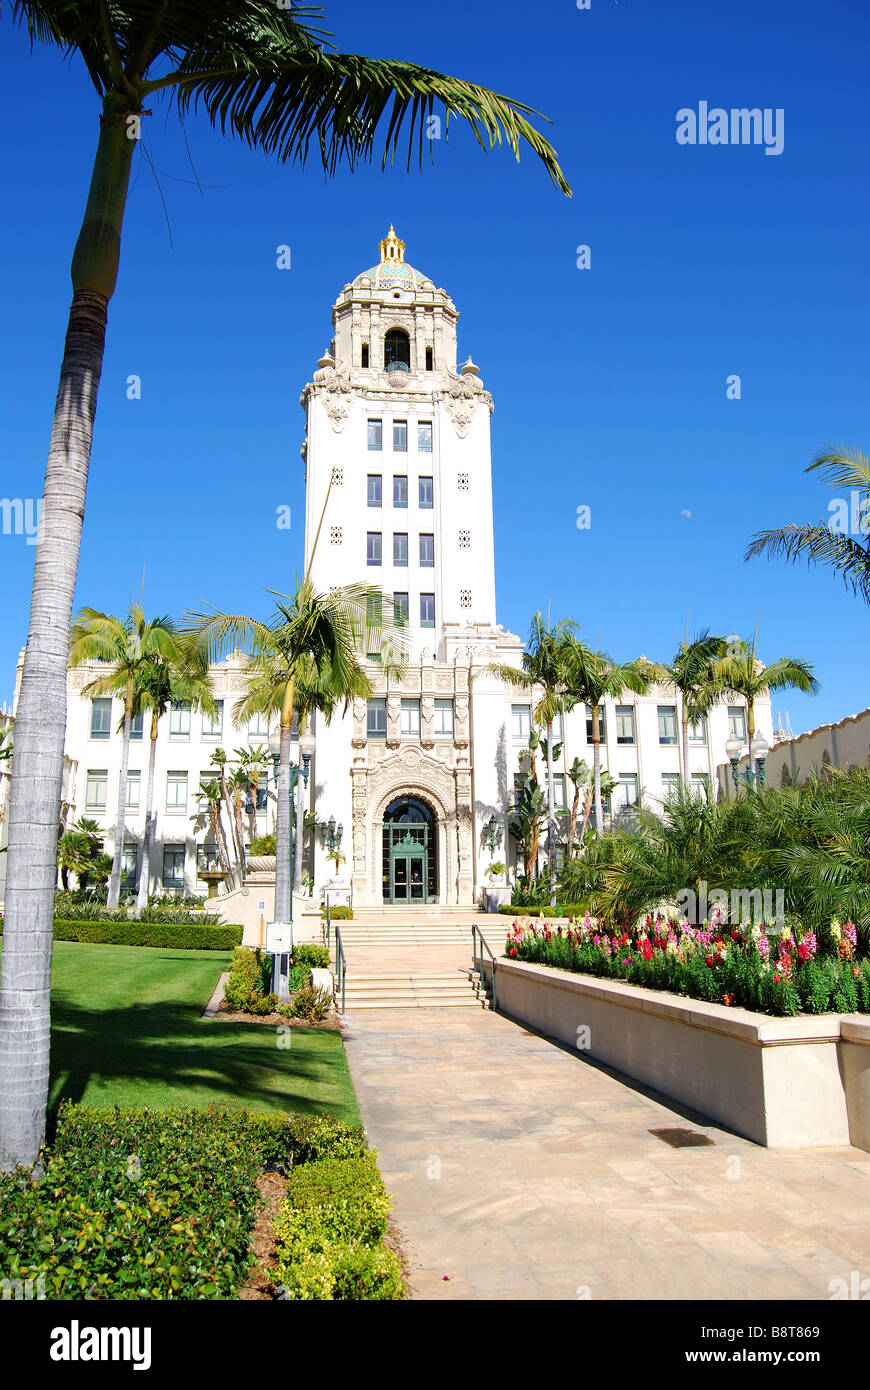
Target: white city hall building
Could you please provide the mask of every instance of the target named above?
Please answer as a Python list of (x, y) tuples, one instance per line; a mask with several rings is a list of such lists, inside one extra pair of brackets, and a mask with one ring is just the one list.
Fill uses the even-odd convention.
[[(362, 581), (387, 591), (407, 626), (410, 658), (403, 679), (391, 678), (373, 657), (366, 663), (373, 694), (327, 724), (318, 719), (306, 803), (319, 825), (341, 824), (343, 864), (337, 869), (313, 834), (315, 897), (328, 882), (349, 886), (355, 905), (470, 904), (478, 901), (492, 861), (522, 866), (522, 851), (510, 832), (516, 781), (526, 764), (533, 701), (505, 686), (488, 668), (494, 663), (521, 665), (523, 640), (497, 625), (490, 420), (494, 404), (470, 358), (457, 367), (457, 310), (447, 293), (405, 260), (405, 248), (392, 229), (380, 245), (380, 262), (344, 286), (333, 308), (334, 338), (301, 396), (306, 415), (306, 563), (327, 503), (310, 571), (316, 590)], [(214, 668), (217, 718), (179, 707), (162, 720), (157, 752), (152, 890), (205, 891), (197, 872), (215, 861), (211, 833), (196, 794), (214, 748), (266, 743), (269, 731), (263, 720), (236, 731), (232, 711), (244, 688), (244, 659), (236, 656)], [(745, 710), (722, 702), (691, 735), (688, 769), (681, 769), (679, 694), (666, 687), (606, 703), (601, 764), (618, 783), (607, 812), (610, 818), (641, 802), (657, 809), (685, 774), (700, 790), (714, 785), (730, 734), (745, 735)], [(102, 821), (110, 851), (120, 755), (121, 703), (86, 699), (81, 692), (93, 671), (71, 671), (66, 750), (70, 766), (68, 819), (86, 814)], [(127, 791), (126, 884), (135, 882), (142, 841), (148, 729), (132, 745)], [(590, 720), (582, 705), (565, 715), (555, 781), (557, 806), (566, 807), (574, 793), (567, 772), (576, 756), (591, 763)], [(244, 825), (262, 834), (274, 826), (274, 790), (270, 773)], [(758, 703), (758, 731), (772, 741), (770, 702)], [(529, 614), (540, 604), (540, 595), (529, 592)]]

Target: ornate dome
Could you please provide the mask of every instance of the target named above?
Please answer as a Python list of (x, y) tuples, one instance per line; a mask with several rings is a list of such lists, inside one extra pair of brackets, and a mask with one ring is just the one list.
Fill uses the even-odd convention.
[(405, 290), (413, 292), (419, 288), (433, 288), (433, 282), (421, 272), (404, 261), (405, 243), (397, 237), (391, 224), (388, 234), (379, 244), (380, 262), (356, 276), (352, 283), (354, 287), (376, 290)]

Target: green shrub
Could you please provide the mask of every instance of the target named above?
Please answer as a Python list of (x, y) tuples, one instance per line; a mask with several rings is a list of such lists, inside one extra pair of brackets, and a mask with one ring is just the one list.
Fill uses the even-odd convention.
[(264, 834), (266, 835), (256, 836), (251, 840), (248, 853), (253, 856), (268, 856), (276, 854), (276, 837), (272, 834)]
[(279, 1258), (278, 1268), (270, 1274), (285, 1298), (291, 1300), (398, 1300), (405, 1297), (398, 1258), (382, 1245), (390, 1202), (377, 1166), (376, 1155), (370, 1151), (349, 1158), (332, 1157), (311, 1161), (292, 1171), (287, 1195), (274, 1226)]
[(549, 906), (522, 906), (501, 904), (498, 909), (499, 913), (515, 918), (528, 917), (533, 918), (560, 919), (569, 917), (582, 918), (587, 910), (583, 904), (569, 904), (557, 904), (555, 908)]
[(306, 1164), (329, 1158), (345, 1159), (358, 1157), (368, 1153), (365, 1132), (361, 1127), (348, 1125), (330, 1116), (307, 1116), (288, 1113), (247, 1114), (245, 1125), (250, 1141), (260, 1151), (264, 1163), (277, 1164), (286, 1166)]
[(257, 1014), (269, 1014), (277, 1003), (277, 996), (270, 991), (272, 956), (259, 949), (237, 947), (233, 953), (229, 976), (224, 988), (224, 998), (231, 1008)]
[(330, 989), (308, 986), (296, 992), (292, 997), (291, 1002), (293, 1016), (298, 1017), (310, 1022), (325, 1020), (333, 1010), (333, 997)]
[(329, 952), (326, 946), (313, 944), (301, 944), (294, 947), (293, 957), (294, 963), (307, 968), (329, 968)]
[[(334, 921), (353, 920), (353, 908), (343, 905), (336, 906), (330, 906), (329, 910), (330, 920)], [(326, 916), (326, 909), (325, 906), (321, 910), (324, 920)]]
[(143, 1110), (93, 1110), (64, 1103), (60, 1111), (55, 1145), (44, 1157), (44, 1175), (34, 1183), (25, 1169), (0, 1175), (0, 1277), (11, 1280), (44, 1278), (49, 1299), (225, 1299), (233, 1296), (250, 1263), (249, 1244), (258, 1204), (256, 1180), (263, 1163), (261, 1151), (251, 1140), (244, 1114), (180, 1109), (163, 1112)]
[[(54, 919), (53, 939), (93, 944), (121, 945), (199, 950), (231, 950), (240, 943), (243, 933), (243, 926), (219, 923), (205, 925), (201, 913), (197, 922), (187, 926), (147, 922), (125, 919), (120, 921), (90, 920), (69, 921)], [(0, 935), (4, 923), (0, 918)]]

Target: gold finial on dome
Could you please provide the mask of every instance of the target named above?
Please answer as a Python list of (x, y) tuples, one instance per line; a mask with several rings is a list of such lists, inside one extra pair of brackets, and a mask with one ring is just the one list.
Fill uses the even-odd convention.
[(405, 247), (405, 242), (397, 237), (392, 223), (386, 238), (382, 239), (379, 244), (381, 264), (388, 262), (399, 263), (404, 263)]

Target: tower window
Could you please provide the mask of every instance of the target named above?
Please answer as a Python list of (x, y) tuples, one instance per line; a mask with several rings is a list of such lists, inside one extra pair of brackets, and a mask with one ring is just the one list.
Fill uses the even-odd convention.
[(367, 505), (370, 507), (381, 507), (382, 503), (382, 475), (378, 474), (369, 474), (367, 480)]
[(367, 706), (367, 737), (371, 739), (386, 738), (387, 728), (386, 698), (376, 698), (368, 701)]
[(419, 479), (419, 505), (421, 509), (433, 509), (433, 478), (430, 476), (421, 476)]
[(435, 597), (434, 593), (421, 593), (420, 598), (420, 626), (425, 627), (434, 628), (435, 624)]
[(432, 421), (422, 421), (418, 423), (417, 432), (418, 436), (417, 441), (418, 452), (432, 453)]
[(369, 368), (369, 343), (363, 343), (361, 347), (361, 364), (362, 368)]
[(382, 420), (369, 420), (368, 435), (369, 449), (383, 449), (384, 428)]
[(399, 329), (392, 329), (387, 332), (384, 341), (384, 367), (385, 371), (398, 370), (410, 373), (410, 341), (407, 333)]
[(394, 533), (393, 540), (393, 562), (395, 566), (407, 567), (408, 563), (408, 533)]
[(367, 532), (367, 566), (380, 566), (382, 562), (382, 533)]
[(393, 479), (393, 505), (397, 508), (408, 508), (408, 480), (407, 475), (395, 475)]
[(393, 596), (394, 622), (397, 627), (402, 627), (407, 626), (409, 619), (409, 594), (406, 592), (395, 592)]
[(419, 539), (420, 565), (424, 567), (434, 567), (435, 562), (434, 547), (434, 534), (430, 533), (421, 533)]
[(408, 446), (408, 433), (406, 420), (395, 420), (393, 423), (393, 452), (407, 452)]
[(426, 371), (433, 371), (433, 347), (426, 347), (425, 354), (425, 367)]

